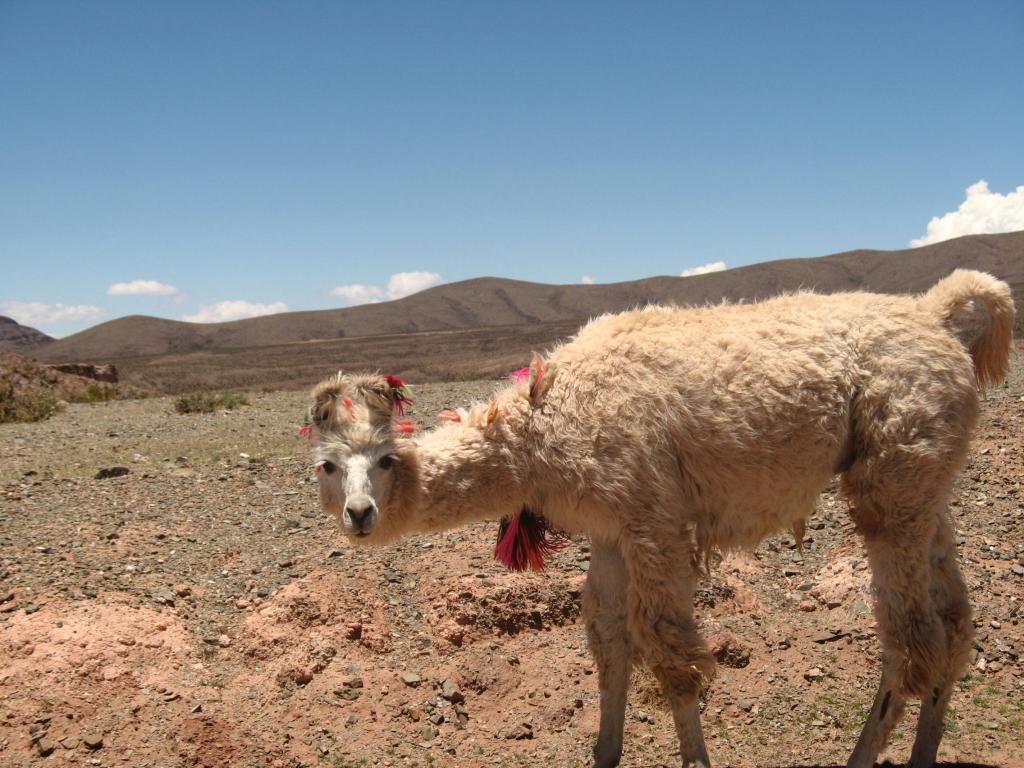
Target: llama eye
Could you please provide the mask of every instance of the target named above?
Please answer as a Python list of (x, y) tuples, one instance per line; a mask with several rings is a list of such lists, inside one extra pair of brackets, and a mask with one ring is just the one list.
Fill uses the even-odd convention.
[(332, 463), (328, 461), (322, 462), (323, 471), (328, 474), (333, 473), (338, 467)]
[(385, 455), (379, 459), (378, 464), (379, 467), (386, 470), (392, 467), (396, 460), (394, 456), (389, 455)]

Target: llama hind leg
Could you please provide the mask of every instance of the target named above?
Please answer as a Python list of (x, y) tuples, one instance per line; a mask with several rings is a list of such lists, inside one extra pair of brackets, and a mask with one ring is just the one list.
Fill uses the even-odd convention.
[(881, 683), (870, 713), (848, 763), (848, 768), (869, 768), (888, 740), (892, 729), (902, 716), (906, 699), (910, 697), (925, 698), (931, 696), (946, 663), (947, 647), (946, 634), (929, 595), (931, 543), (935, 519), (926, 506), (920, 513), (901, 514), (898, 510), (886, 510), (889, 525), (883, 525), (881, 516), (873, 513), (869, 502), (858, 500), (857, 522), (867, 534), (865, 542), (872, 571), (872, 584), (875, 594), (875, 613), (883, 655)]
[(698, 631), (693, 616), (693, 599), (696, 577), (692, 553), (684, 547), (673, 548), (668, 537), (645, 536), (640, 543), (626, 544), (623, 551), (630, 577), (628, 600), (630, 629), (637, 650), (660, 683), (661, 689), (671, 705), (684, 768), (711, 768), (700, 724), (698, 697), (713, 675), (714, 660)]
[(943, 732), (945, 715), (953, 688), (966, 667), (972, 645), (973, 629), (966, 586), (956, 560), (957, 555), (952, 528), (947, 516), (942, 515), (932, 541), (930, 595), (933, 606), (945, 628), (948, 652), (946, 663), (930, 695), (924, 697), (909, 765), (912, 768), (930, 768), (934, 763)]
[(622, 753), (624, 721), (632, 662), (632, 654), (627, 623), (626, 599), (628, 576), (618, 545), (594, 540), (584, 596), (584, 611), (589, 645), (597, 663), (600, 691), (600, 729), (594, 752), (594, 768), (611, 768), (618, 765)]

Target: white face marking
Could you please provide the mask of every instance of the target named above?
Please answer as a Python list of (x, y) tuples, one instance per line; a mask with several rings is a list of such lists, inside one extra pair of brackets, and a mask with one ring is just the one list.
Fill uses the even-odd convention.
[(331, 446), (332, 450), (317, 451), (316, 462), (320, 469), (317, 473), (321, 502), (324, 510), (333, 515), (346, 535), (362, 538), (370, 534), (379, 521), (382, 505), (386, 503), (391, 490), (392, 482), (393, 446), (385, 445), (366, 452), (352, 453), (344, 446)]

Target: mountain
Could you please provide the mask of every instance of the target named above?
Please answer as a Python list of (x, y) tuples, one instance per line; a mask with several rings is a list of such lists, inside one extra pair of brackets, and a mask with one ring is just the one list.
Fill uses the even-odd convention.
[(596, 285), (548, 285), (488, 277), (447, 284), (392, 302), (339, 309), (285, 313), (224, 323), (196, 324), (134, 315), (110, 321), (35, 349), (34, 354), (42, 360), (104, 362), (142, 356), (225, 351), (293, 343), (381, 335), (522, 325), (581, 323), (595, 315), (654, 302), (689, 304), (767, 297), (790, 289), (809, 288), (824, 292), (864, 289), (882, 292), (919, 292), (959, 266), (981, 269), (1014, 283), (1024, 283), (1024, 232), (969, 236), (920, 248), (897, 251), (858, 250), (817, 258), (778, 260), (695, 277), (655, 277), (630, 282)]
[(13, 319), (5, 316), (0, 316), (0, 350), (24, 353), (28, 353), (37, 348), (55, 340), (51, 337), (33, 328), (22, 325)]
[[(225, 323), (203, 325), (138, 316), (111, 321), (32, 350), (43, 361), (115, 363), (125, 383), (166, 393), (220, 389), (285, 389), (306, 387), (339, 369), (391, 371), (415, 382), (494, 377), (527, 364), (532, 350), (543, 350), (571, 334), (591, 316), (656, 302), (685, 304), (757, 299), (804, 287), (826, 292), (865, 289), (881, 292), (921, 292), (958, 267), (980, 268), (1012, 283), (1019, 308), (1024, 306), (1024, 232), (996, 235), (972, 236), (911, 250), (889, 252), (860, 250), (818, 258), (782, 260), (694, 277), (662, 277), (605, 285), (548, 285), (486, 277), (442, 286), (393, 302), (342, 309), (288, 313)], [(1015, 331), (1021, 336), (1024, 317), (1019, 312)]]

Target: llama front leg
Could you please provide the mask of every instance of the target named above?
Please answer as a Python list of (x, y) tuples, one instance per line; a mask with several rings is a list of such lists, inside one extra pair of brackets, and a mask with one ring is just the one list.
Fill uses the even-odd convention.
[(675, 546), (669, 536), (644, 535), (640, 540), (624, 544), (623, 552), (629, 574), (628, 601), (630, 629), (636, 648), (654, 674), (671, 706), (684, 768), (710, 768), (710, 762), (700, 725), (698, 697), (713, 676), (714, 660), (698, 631), (693, 616), (693, 601), (696, 579), (693, 554), (683, 546)]
[(624, 721), (632, 662), (627, 620), (626, 600), (628, 576), (618, 545), (594, 540), (583, 605), (589, 645), (597, 663), (600, 691), (600, 726), (598, 739), (594, 748), (594, 768), (611, 768), (618, 765), (622, 753)]

